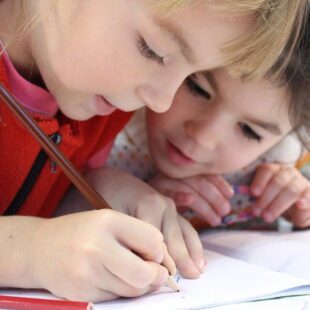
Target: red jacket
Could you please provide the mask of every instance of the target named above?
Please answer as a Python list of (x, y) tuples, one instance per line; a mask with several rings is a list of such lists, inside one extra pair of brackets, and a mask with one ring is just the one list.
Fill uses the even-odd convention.
[[(58, 166), (56, 173), (52, 173), (52, 163), (35, 139), (6, 106), (0, 99), (0, 214), (17, 214), (47, 217), (51, 216), (63, 196), (70, 185), (70, 182)], [(87, 160), (99, 150), (113, 140), (129, 119), (132, 114), (120, 111), (116, 111), (108, 116), (98, 116), (86, 121), (74, 121), (59, 113), (55, 119), (45, 119), (41, 117), (36, 117), (36, 121), (46, 134), (51, 136), (57, 132), (57, 137), (62, 137), (58, 147), (73, 163), (78, 169), (82, 168)], [(10, 90), (3, 62), (0, 58), (0, 82)]]

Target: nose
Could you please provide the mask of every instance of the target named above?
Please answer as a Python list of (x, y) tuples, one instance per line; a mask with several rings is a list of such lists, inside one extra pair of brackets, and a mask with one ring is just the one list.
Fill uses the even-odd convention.
[(219, 130), (217, 130), (217, 126), (212, 126), (212, 124), (209, 124), (207, 119), (203, 120), (192, 120), (185, 122), (185, 131), (188, 137), (197, 145), (205, 149), (212, 151), (216, 149), (219, 143), (221, 134)]
[(162, 81), (158, 81), (158, 83), (156, 86), (148, 84), (140, 85), (136, 88), (136, 94), (143, 104), (153, 111), (159, 113), (165, 112), (169, 109), (173, 102), (174, 97), (178, 89), (182, 82), (181, 78), (180, 81), (174, 81), (172, 84), (171, 81), (166, 83)]

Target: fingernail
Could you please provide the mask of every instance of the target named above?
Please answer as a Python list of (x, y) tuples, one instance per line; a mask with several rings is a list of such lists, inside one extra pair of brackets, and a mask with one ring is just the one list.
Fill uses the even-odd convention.
[(263, 189), (259, 186), (254, 186), (256, 187), (252, 188), (252, 192), (255, 196), (259, 196), (261, 194), (262, 190)]
[(211, 225), (214, 227), (215, 227), (221, 224), (221, 219), (219, 218), (216, 218), (212, 219)]
[(300, 198), (302, 199), (298, 200), (298, 207), (301, 209), (305, 209), (307, 206), (308, 201), (304, 198)]
[(266, 222), (271, 223), (273, 220), (273, 215), (272, 213), (267, 211), (268, 212), (266, 212), (263, 214), (263, 218)]
[(223, 216), (228, 214), (230, 212), (231, 208), (230, 204), (228, 202), (224, 204), (223, 209), (223, 215), (222, 213)]
[(253, 208), (253, 212), (255, 216), (260, 216), (261, 214), (261, 210), (260, 209), (256, 207), (257, 208)]
[(183, 198), (184, 199), (184, 203), (186, 204), (190, 204), (194, 203), (195, 200), (193, 195), (191, 194), (185, 194)]
[(177, 193), (175, 197), (177, 202), (178, 203), (182, 203), (180, 204), (185, 203), (186, 203), (188, 199), (188, 195), (185, 193)]
[(230, 198), (231, 197), (233, 196), (235, 192), (233, 187), (228, 187), (227, 190), (227, 194)]
[(168, 276), (168, 272), (167, 269), (159, 269), (159, 272), (156, 279), (155, 280), (153, 284), (154, 285), (157, 287), (162, 286), (166, 281), (169, 275)]
[(161, 263), (163, 261), (164, 257), (164, 253), (161, 251), (157, 253), (154, 257), (154, 262)]
[(205, 260), (204, 259), (200, 259), (198, 262), (198, 267), (201, 272), (203, 272), (205, 267)]
[(207, 258), (204, 258), (204, 267), (206, 267), (208, 263), (208, 262)]
[(193, 273), (194, 272), (196, 277), (199, 277), (201, 273), (200, 269), (198, 269), (194, 264), (191, 269), (192, 269)]

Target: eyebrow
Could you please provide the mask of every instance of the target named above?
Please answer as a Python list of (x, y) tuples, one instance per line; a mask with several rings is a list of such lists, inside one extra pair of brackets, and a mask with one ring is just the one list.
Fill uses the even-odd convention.
[(278, 124), (265, 122), (260, 120), (254, 119), (247, 119), (247, 121), (257, 126), (262, 128), (267, 131), (275, 135), (282, 135), (282, 132)]
[[(279, 124), (265, 122), (260, 120), (248, 118), (247, 121), (259, 127), (260, 127), (274, 135), (282, 135), (282, 131), (278, 125)], [(202, 74), (207, 81), (211, 84), (212, 87), (217, 93), (218, 91), (217, 83), (213, 76), (211, 72), (207, 71), (203, 72), (202, 73)]]
[(156, 25), (160, 28), (160, 31), (176, 44), (181, 52), (182, 56), (186, 59), (188, 63), (192, 64), (196, 64), (196, 59), (193, 51), (184, 37), (181, 30), (175, 25), (172, 24), (165, 20), (159, 18), (155, 18), (154, 20)]

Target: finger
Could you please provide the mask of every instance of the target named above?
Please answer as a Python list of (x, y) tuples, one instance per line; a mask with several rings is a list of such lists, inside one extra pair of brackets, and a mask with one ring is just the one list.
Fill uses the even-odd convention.
[(217, 214), (220, 218), (221, 217), (229, 213), (231, 208), (229, 203), (216, 186), (212, 184), (209, 180), (204, 177), (199, 177), (201, 178), (197, 178), (194, 180), (184, 180), (189, 187), (193, 188), (200, 197), (208, 203)]
[(188, 250), (185, 243), (181, 229), (179, 223), (177, 213), (171, 208), (167, 208), (165, 216), (163, 220), (163, 228), (162, 228), (168, 248), (168, 250), (181, 274), (185, 277), (194, 278), (198, 277), (200, 273), (197, 269), (189, 254)]
[(293, 205), (296, 201), (302, 192), (304, 188), (304, 185), (300, 182), (298, 182), (298, 178), (295, 178), (285, 187), (280, 192), (275, 198), (272, 202), (265, 210), (262, 215), (263, 219), (267, 222), (272, 222), (288, 209), (293, 206)]
[[(85, 274), (82, 274), (83, 271), (81, 269), (77, 269), (75, 281), (67, 281), (65, 288), (62, 285), (61, 288), (57, 287), (54, 289), (49, 287), (48, 290), (55, 296), (65, 299), (92, 302), (109, 301), (118, 298), (119, 296), (106, 290), (102, 290), (96, 283), (96, 277), (90, 276), (88, 273), (85, 278)], [(104, 275), (100, 280), (105, 279)], [(101, 275), (105, 273), (100, 272)], [(81, 281), (82, 278), (85, 281)]]
[(76, 291), (78, 291), (78, 293), (65, 294), (67, 295), (65, 296), (60, 295), (54, 293), (55, 296), (66, 299), (71, 300), (77, 300), (81, 301), (97, 303), (97, 302), (110, 301), (119, 298), (119, 296), (108, 291), (102, 290), (98, 288), (96, 289), (92, 288), (88, 290), (84, 288)]
[(159, 230), (161, 230), (162, 221), (163, 215), (169, 203), (169, 198), (163, 196), (155, 192), (153, 195), (148, 195), (142, 199), (140, 199), (139, 204), (136, 208), (136, 212), (134, 216), (140, 219), (144, 222), (148, 223), (155, 227)]
[[(110, 292), (106, 291), (98, 290), (98, 293), (95, 292), (93, 293), (94, 297), (90, 298), (84, 299), (84, 301), (90, 301), (94, 303), (96, 303), (104, 301), (109, 301), (114, 300), (118, 298), (119, 298), (119, 296)], [(81, 300), (79, 299), (71, 299), (72, 300)], [(70, 301), (70, 297), (69, 299)]]
[(197, 195), (194, 202), (191, 206), (190, 208), (198, 215), (213, 227), (217, 227), (221, 223), (221, 219), (222, 217), (216, 213), (216, 212), (208, 202), (201, 198), (201, 196)]
[(310, 214), (309, 210), (302, 210), (296, 209), (295, 212), (292, 213), (290, 220), (294, 225), (300, 228), (303, 228), (310, 227)]
[(163, 250), (163, 236), (161, 232), (153, 225), (147, 223), (133, 217), (122, 214), (118, 214), (118, 225), (113, 225), (114, 221), (111, 221), (111, 231), (117, 238), (120, 242), (130, 249), (139, 254), (139, 256), (144, 258), (150, 261), (161, 263), (164, 255)]
[(160, 265), (155, 263), (151, 265), (151, 262), (146, 261), (125, 247), (114, 240), (114, 244), (112, 240), (109, 247), (109, 251), (106, 251), (106, 247), (103, 247), (102, 251), (101, 259), (105, 267), (113, 274), (129, 285), (136, 288), (142, 289), (154, 283), (158, 284), (159, 280), (164, 281), (168, 276), (167, 269)]
[(179, 216), (179, 221), (185, 242), (190, 255), (196, 266), (199, 271), (202, 272), (204, 271), (205, 262), (204, 255), (203, 247), (198, 234), (197, 232), (189, 222), (181, 216)]
[(211, 184), (210, 184), (208, 192), (209, 193), (205, 192), (200, 194), (204, 200), (206, 200), (213, 210), (217, 213), (219, 217), (222, 217), (230, 213), (231, 209), (231, 206), (229, 202), (216, 187)]
[[(310, 189), (308, 186), (307, 188), (302, 194), (298, 200), (296, 204), (296, 205), (298, 208), (303, 210), (310, 209)], [(307, 181), (308, 183), (308, 180)]]
[[(162, 194), (170, 198), (177, 204), (189, 204), (188, 199), (191, 199), (191, 190), (188, 186), (177, 180), (174, 180), (165, 178), (164, 180), (161, 180), (160, 185), (156, 183), (155, 188)], [(152, 186), (153, 185), (155, 184), (151, 182)]]
[[(162, 286), (164, 283), (167, 276), (167, 272), (165, 270), (162, 276), (160, 273), (161, 271), (160, 269), (159, 274), (154, 282), (154, 286), (152, 285), (148, 285), (142, 288), (137, 288), (130, 285), (119, 278), (104, 267), (104, 272), (99, 276), (97, 276), (96, 282), (96, 286), (104, 292), (109, 292), (115, 296), (126, 297), (135, 297), (140, 296), (146, 293), (155, 289), (155, 287)], [(150, 262), (149, 264), (155, 264)], [(158, 268), (155, 265), (154, 268)], [(162, 277), (162, 279), (159, 278)]]
[(258, 169), (255, 175), (251, 185), (251, 192), (252, 192), (254, 196), (259, 196), (264, 192), (267, 185), (271, 180), (276, 173), (280, 170), (280, 166), (279, 165), (267, 164), (262, 164)]
[(260, 216), (271, 203), (272, 203), (282, 190), (284, 188), (290, 183), (293, 177), (290, 169), (282, 169), (270, 179), (269, 183), (266, 186), (264, 191), (260, 197), (253, 203), (253, 210), (255, 215)]
[(166, 267), (169, 273), (169, 275), (173, 275), (176, 274), (177, 271), (175, 263), (170, 255), (169, 256), (168, 250), (166, 245), (165, 244), (163, 245), (164, 249), (164, 258), (162, 264), (165, 268)]
[(234, 192), (232, 186), (220, 175), (207, 175), (206, 177), (210, 182), (214, 184), (224, 197), (229, 200), (233, 196)]

